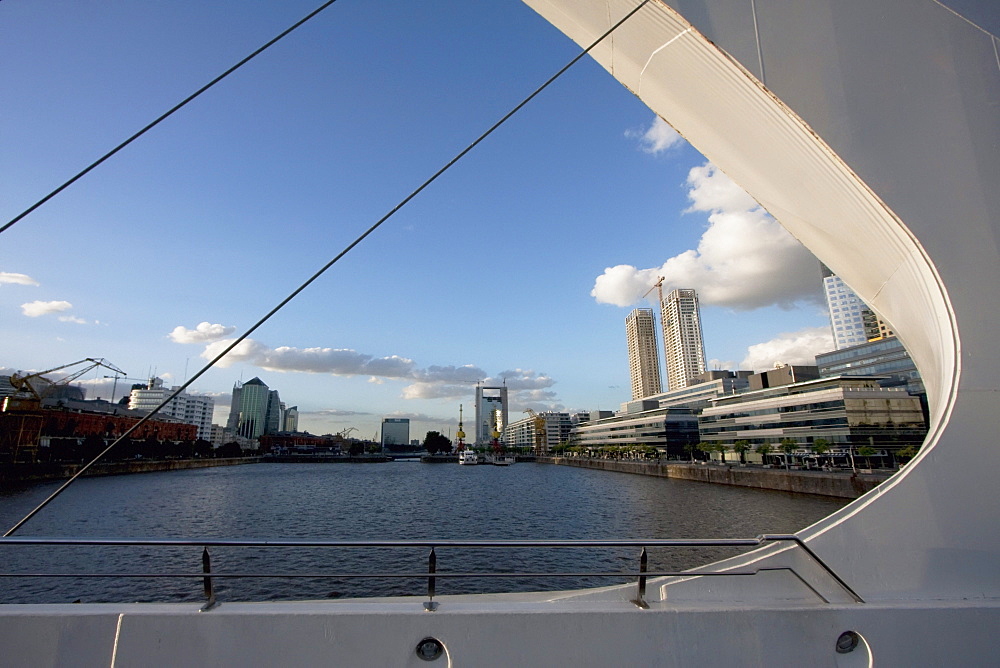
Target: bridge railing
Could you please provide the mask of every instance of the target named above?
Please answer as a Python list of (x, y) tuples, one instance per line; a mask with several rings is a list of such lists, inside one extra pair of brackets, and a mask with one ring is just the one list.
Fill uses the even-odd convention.
[[(279, 540), (177, 539), (0, 537), (0, 548), (7, 546), (120, 547), (201, 547), (202, 570), (197, 572), (37, 572), (0, 570), (0, 578), (91, 578), (196, 579), (200, 581), (206, 601), (201, 610), (208, 610), (216, 606), (215, 580), (231, 578), (380, 578), (426, 580), (424, 608), (429, 611), (437, 610), (436, 587), (438, 579), (489, 578), (578, 578), (583, 577), (636, 578), (636, 593), (632, 603), (646, 609), (646, 582), (649, 577), (717, 577), (754, 576), (766, 571), (788, 571), (824, 602), (831, 602), (792, 567), (764, 568), (713, 571), (702, 568), (684, 571), (648, 570), (648, 548), (720, 547), (756, 547), (769, 543), (790, 543), (802, 550), (856, 602), (863, 602), (856, 592), (794, 534), (763, 534), (754, 538), (742, 539), (536, 540)], [(213, 570), (210, 548), (252, 548), (427, 549), (426, 570), (362, 573), (354, 572), (259, 572), (249, 571), (229, 572)], [(522, 572), (495, 571), (481, 572), (439, 571), (438, 566), (438, 551), (497, 549), (589, 549), (636, 548), (640, 551), (633, 571)]]

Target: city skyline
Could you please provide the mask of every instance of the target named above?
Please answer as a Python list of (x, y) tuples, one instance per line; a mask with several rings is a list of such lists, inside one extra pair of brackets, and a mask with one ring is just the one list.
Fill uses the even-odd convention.
[[(215, 399), (217, 424), (224, 424), (234, 381), (260, 376), (299, 408), (299, 429), (332, 434), (352, 426), (367, 438), (386, 416), (410, 419), (414, 435), (457, 426), (456, 404), (472, 402), (475, 383), (509, 386), (511, 411), (615, 409), (629, 398), (627, 351), (620, 344), (621, 320), (656, 280), (700, 292), (708, 366), (766, 368), (777, 360), (793, 362), (832, 348), (815, 259), (750, 199), (595, 64), (585, 59), (466, 158), (188, 390)], [(390, 17), (369, 7), (337, 5), (0, 236), (0, 333), (6, 342), (0, 373), (43, 369), (86, 357), (105, 357), (137, 378), (159, 376), (177, 386), (240, 332), (579, 51), (525, 6), (488, 0), (472, 11), (461, 3), (399, 7)], [(0, 6), (10, 37), (0, 47), (6, 66), (0, 75), (9, 103), (0, 125), (7, 139), (0, 163), (6, 193), (0, 209), (6, 222), (79, 169), (313, 8), (295, 0), (247, 14), (223, 2), (213, 7), (64, 7), (45, 2)], [(112, 381), (99, 376), (81, 379), (90, 397), (110, 397)], [(384, 75), (376, 83), (365, 73), (373, 67)], [(512, 39), (525, 45), (515, 54), (506, 47)]]

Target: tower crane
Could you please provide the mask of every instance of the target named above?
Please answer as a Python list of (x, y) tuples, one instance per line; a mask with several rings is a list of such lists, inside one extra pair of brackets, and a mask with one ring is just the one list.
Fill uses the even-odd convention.
[(658, 303), (662, 323), (662, 306), (663, 302), (662, 287), (663, 282), (665, 279), (664, 277), (660, 276), (657, 281), (654, 285), (641, 296), (644, 298), (655, 288), (658, 294)]
[[(660, 276), (657, 281), (641, 298), (645, 298), (655, 287), (658, 297), (658, 308), (660, 320), (660, 326), (663, 333), (663, 343), (664, 363), (669, 364), (668, 360), (669, 358), (667, 349), (666, 332), (666, 326), (664, 322), (662, 285), (665, 278)], [(654, 328), (654, 338), (655, 336), (655, 326)]]

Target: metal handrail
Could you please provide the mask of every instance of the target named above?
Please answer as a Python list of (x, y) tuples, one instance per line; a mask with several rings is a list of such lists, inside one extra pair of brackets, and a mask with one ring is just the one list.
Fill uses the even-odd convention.
[(270, 547), (395, 548), (442, 547), (465, 548), (538, 548), (639, 547), (673, 547), (758, 546), (766, 542), (781, 541), (800, 541), (794, 534), (763, 534), (755, 538), (743, 539), (581, 539), (554, 540), (512, 539), (500, 540), (468, 539), (349, 540), (233, 539), (146, 539), (124, 538), (72, 538), (20, 536), (0, 537), (0, 546), (11, 544), (34, 545), (168, 546), (251, 547)]
[[(763, 567), (750, 570), (706, 571), (697, 569), (685, 571), (647, 571), (647, 548), (686, 547), (754, 547), (771, 542), (791, 542), (798, 546), (829, 575), (858, 603), (864, 600), (795, 534), (763, 534), (751, 539), (676, 539), (522, 540), (439, 539), (381, 540), (285, 540), (208, 539), (65, 538), (18, 536), (0, 538), (0, 545), (89, 546), (202, 546), (203, 572), (163, 573), (63, 573), (24, 572), (0, 573), (0, 578), (69, 578), (202, 578), (207, 601), (202, 610), (209, 610), (217, 605), (212, 582), (215, 578), (373, 578), (409, 579), (426, 578), (428, 600), (423, 604), (427, 611), (437, 610), (438, 604), (434, 599), (437, 578), (486, 578), (636, 577), (637, 581), (636, 598), (631, 601), (640, 608), (648, 608), (645, 598), (646, 582), (648, 577), (751, 576), (767, 571), (789, 571), (823, 601), (830, 602), (791, 567)], [(427, 570), (422, 572), (365, 573), (279, 573), (257, 572), (228, 573), (212, 571), (208, 547), (374, 548), (379, 549), (430, 548)], [(638, 571), (540, 572), (502, 572), (470, 573), (437, 571), (437, 548), (493, 549), (498, 548), (536, 549), (563, 548), (609, 548), (634, 547), (642, 549)]]

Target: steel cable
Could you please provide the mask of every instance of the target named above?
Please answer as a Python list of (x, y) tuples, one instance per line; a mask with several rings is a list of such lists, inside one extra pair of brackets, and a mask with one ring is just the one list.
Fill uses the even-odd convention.
[(53, 500), (86, 471), (123, 440), (128, 437), (247, 338), (268, 320), (403, 207), (556, 80), (651, 0), (643, 1), (614, 24), (610, 28), (490, 127), (385, 214), (242, 334), (190, 378), (177, 388), (155, 408), (114, 441), (4, 534), (4, 538), (10, 536)]

